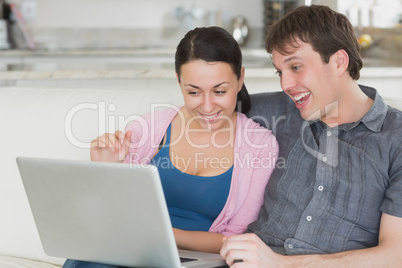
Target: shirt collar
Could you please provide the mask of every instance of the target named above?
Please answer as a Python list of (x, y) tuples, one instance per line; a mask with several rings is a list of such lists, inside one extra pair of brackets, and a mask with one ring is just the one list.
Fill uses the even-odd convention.
[[(366, 86), (359, 85), (362, 91), (370, 98), (374, 100), (373, 104), (369, 111), (357, 122), (347, 123), (340, 125), (336, 127), (340, 130), (347, 131), (351, 130), (358, 126), (361, 122), (369, 129), (374, 132), (380, 132), (388, 110), (388, 106), (383, 99), (374, 88)], [(315, 123), (326, 124), (319, 121)]]
[(362, 122), (366, 127), (374, 132), (380, 132), (386, 116), (388, 109), (387, 105), (383, 99), (374, 88), (369, 87), (360, 85), (360, 87), (365, 94), (370, 98), (374, 100), (374, 102), (371, 108), (363, 117), (358, 123)]

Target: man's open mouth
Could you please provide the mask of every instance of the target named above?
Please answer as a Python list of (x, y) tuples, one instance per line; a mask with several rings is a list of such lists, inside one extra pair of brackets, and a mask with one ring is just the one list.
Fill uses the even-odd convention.
[(294, 96), (294, 100), (299, 104), (303, 104), (307, 98), (311, 95), (311, 92), (306, 92), (302, 93), (298, 95)]

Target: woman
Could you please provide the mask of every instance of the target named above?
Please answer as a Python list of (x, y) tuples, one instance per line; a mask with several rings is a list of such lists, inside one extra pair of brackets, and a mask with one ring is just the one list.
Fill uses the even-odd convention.
[[(262, 204), (264, 189), (275, 164), (278, 148), (276, 140), (272, 133), (249, 119), (240, 110), (246, 113), (250, 106), (250, 99), (244, 84), (244, 69), (242, 65), (242, 55), (238, 44), (228, 32), (219, 27), (195, 28), (187, 33), (177, 47), (175, 58), (176, 76), (184, 98), (184, 106), (154, 111), (132, 122), (126, 129), (126, 133), (103, 134), (91, 143), (91, 160), (96, 161), (109, 161), (136, 164), (152, 164), (158, 167), (167, 203), (177, 245), (183, 249), (218, 253), (222, 245), (222, 237), (244, 232), (248, 224), (255, 220)], [(72, 267), (68, 260), (64, 267)]]

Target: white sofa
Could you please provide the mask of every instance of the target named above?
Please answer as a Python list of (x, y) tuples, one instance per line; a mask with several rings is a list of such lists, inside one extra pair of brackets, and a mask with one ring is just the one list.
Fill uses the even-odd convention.
[[(0, 91), (0, 121), (1, 125), (0, 138), (1, 143), (0, 160), (0, 268), (29, 267), (58, 267), (62, 265), (64, 259), (47, 256), (43, 251), (16, 164), (15, 160), (17, 156), (28, 156), (53, 158), (89, 160), (89, 141), (106, 131), (113, 131), (117, 128), (124, 129), (125, 125), (133, 116), (142, 114), (150, 110), (152, 104), (174, 104), (179, 105), (183, 103), (181, 94), (179, 89), (175, 90), (107, 89), (71, 89), (2, 87)], [(402, 100), (388, 99), (391, 104), (402, 109)]]
[(117, 128), (124, 129), (125, 125), (133, 116), (142, 114), (151, 109), (150, 105), (159, 103), (182, 104), (181, 90), (147, 90), (71, 89), (43, 88), (22, 88), (10, 87), (0, 89), (0, 119), (1, 125), (0, 138), (3, 144), (0, 153), (0, 267), (54, 267), (63, 263), (63, 259), (49, 257), (45, 255), (40, 242), (15, 160), (17, 156), (28, 156), (53, 158), (89, 160), (89, 142), (100, 133), (107, 131), (113, 131)]

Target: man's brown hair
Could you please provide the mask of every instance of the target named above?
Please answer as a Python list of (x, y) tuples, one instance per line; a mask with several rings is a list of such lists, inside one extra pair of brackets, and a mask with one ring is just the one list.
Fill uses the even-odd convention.
[(266, 49), (269, 54), (274, 50), (284, 55), (292, 53), (293, 49), (298, 48), (297, 40), (310, 44), (315, 51), (319, 53), (324, 63), (328, 63), (330, 56), (341, 49), (345, 50), (349, 57), (348, 71), (351, 77), (356, 80), (360, 77), (360, 70), (363, 65), (360, 53), (360, 48), (352, 26), (346, 16), (335, 11), (326, 6), (313, 5), (311, 6), (301, 6), (286, 15), (277, 23), (271, 26), (266, 37)]

